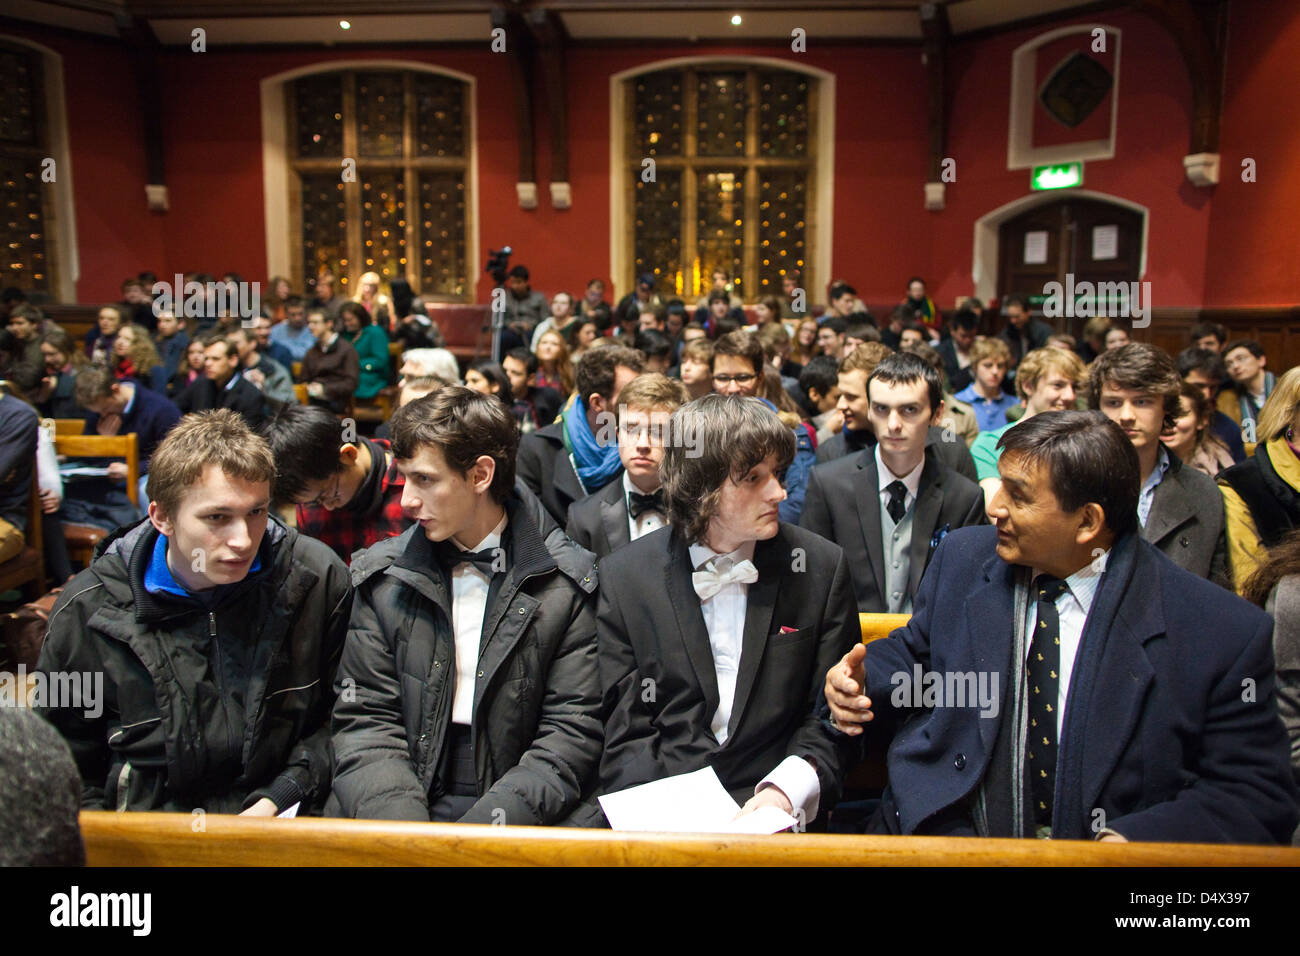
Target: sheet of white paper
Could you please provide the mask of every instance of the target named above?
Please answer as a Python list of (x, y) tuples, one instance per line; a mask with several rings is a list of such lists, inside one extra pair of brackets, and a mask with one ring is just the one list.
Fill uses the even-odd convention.
[(1094, 261), (1115, 260), (1117, 256), (1118, 236), (1118, 225), (1100, 225), (1094, 227), (1092, 231), (1092, 257)]
[(1023, 261), (1025, 265), (1038, 264), (1043, 264), (1047, 263), (1048, 239), (1048, 234), (1046, 230), (1040, 231), (1029, 231), (1024, 234), (1024, 254)]
[(65, 478), (80, 477), (106, 477), (108, 474), (108, 466), (65, 465), (60, 467), (59, 471), (61, 477)]
[(612, 828), (616, 830), (651, 832), (705, 832), (772, 833), (797, 825), (794, 818), (775, 808), (765, 808), (733, 821), (740, 808), (727, 792), (710, 766), (701, 770), (663, 779), (599, 797), (599, 802)]
[(279, 818), (295, 818), (300, 807), (300, 802), (297, 802), (276, 815)]

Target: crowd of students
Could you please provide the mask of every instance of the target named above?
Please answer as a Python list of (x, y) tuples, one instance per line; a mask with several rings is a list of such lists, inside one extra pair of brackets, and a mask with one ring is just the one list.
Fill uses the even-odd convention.
[[(1300, 370), (1275, 376), (1260, 345), (1200, 324), (1176, 357), (1094, 319), (1079, 342), (1033, 317), (1025, 299), (1007, 298), (998, 332), (975, 299), (944, 316), (916, 277), (886, 321), (877, 322), (848, 283), (832, 282), (821, 317), (808, 316), (796, 275), (748, 316), (722, 273), (698, 304), (658, 297), (652, 275), (611, 308), (597, 279), (579, 297), (539, 294), (520, 265), (507, 276), (501, 358), (461, 370), (404, 282), (385, 296), (371, 274), (348, 301), (319, 279), (311, 303), (275, 279), (265, 315), (253, 323), (216, 315), (208, 329), (162, 313), (149, 329), (136, 302), (108, 307), (79, 346), (26, 305), (10, 309), (10, 378), (45, 417), (86, 417), (88, 433), (138, 433), (146, 514), (122, 515), (119, 472), (103, 479), (103, 509), (77, 512), (114, 531), (54, 607), (40, 667), (44, 672), (103, 670), (119, 683), (95, 720), (64, 706), (45, 711), (76, 756), (87, 806), (276, 814), (290, 807), (352, 817), (603, 826), (598, 795), (710, 765), (746, 812), (770, 805), (822, 826), (852, 764), (873, 747), (889, 752), (890, 784), (870, 827), (885, 832), (1285, 843), (1296, 829), (1300, 743), (1300, 471)], [(898, 700), (890, 687), (911, 671), (991, 671), (1003, 684), (1003, 719), (979, 720), (976, 706)], [(403, 342), (396, 412), (370, 437), (338, 413), (389, 384), (389, 341)], [(35, 414), (7, 395), (0, 406), (17, 423), (5, 463), (19, 483), (35, 455)], [(858, 612), (911, 613), (909, 627), (860, 650)], [(7, 482), (0, 518), (21, 537), (20, 494)], [(1084, 727), (1117, 736), (1103, 758), (1089, 751)], [(1062, 713), (1040, 709), (1039, 683), (1058, 693)], [(1039, 628), (1055, 636), (1046, 671)], [(1123, 671), (1131, 692), (1101, 683)]]

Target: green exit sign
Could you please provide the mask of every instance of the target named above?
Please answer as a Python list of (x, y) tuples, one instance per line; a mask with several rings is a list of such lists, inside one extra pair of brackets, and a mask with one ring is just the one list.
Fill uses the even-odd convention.
[(1031, 190), (1049, 190), (1082, 186), (1083, 180), (1083, 162), (1074, 162), (1065, 164), (1040, 166), (1032, 168), (1031, 179)]

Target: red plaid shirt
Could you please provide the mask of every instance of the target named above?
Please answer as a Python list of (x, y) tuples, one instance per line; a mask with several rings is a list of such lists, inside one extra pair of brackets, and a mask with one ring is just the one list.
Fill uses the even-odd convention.
[[(355, 511), (346, 506), (332, 511), (318, 506), (297, 505), (297, 525), (300, 532), (321, 541), (335, 551), (344, 562), (349, 564), (354, 552), (401, 534), (413, 523), (402, 511), (401, 504), (404, 479), (393, 463), (381, 477), (381, 491), (378, 508), (366, 513)], [(377, 447), (385, 454), (389, 448), (389, 442), (382, 439), (370, 439), (372, 451)]]

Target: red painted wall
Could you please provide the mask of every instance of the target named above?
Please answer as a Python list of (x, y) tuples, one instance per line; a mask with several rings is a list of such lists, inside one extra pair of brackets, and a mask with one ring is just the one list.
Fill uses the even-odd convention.
[[(1217, 307), (1293, 305), (1300, 301), (1300, 185), (1295, 178), (1300, 166), (1300, 128), (1295, 121), (1294, 94), (1300, 87), (1300, 9), (1294, 4), (1260, 4), (1235, 2), (1231, 8), (1224, 116), (1221, 131), (1221, 177), (1214, 191), (1204, 304)], [(1255, 182), (1242, 182), (1244, 158), (1256, 160)]]
[[(1011, 54), (1018, 45), (1050, 28), (1033, 28), (952, 44), (950, 61), (952, 100), (948, 153), (957, 163), (957, 181), (948, 185), (946, 210), (925, 212), (922, 189), (928, 167), (925, 75), (918, 46), (822, 47), (810, 36), (808, 54), (792, 54), (786, 45), (746, 49), (679, 46), (571, 50), (566, 60), (572, 209), (556, 211), (549, 202), (550, 132), (544, 89), (537, 83), (536, 172), (540, 201), (537, 210), (520, 210), (515, 195), (518, 146), (510, 72), (499, 55), (484, 51), (371, 50), (166, 52), (162, 57), (165, 158), (172, 209), (163, 215), (149, 213), (144, 201), (145, 161), (134, 84), (125, 54), (112, 43), (24, 26), (3, 31), (42, 42), (63, 55), (82, 272), (77, 297), (83, 303), (116, 298), (120, 279), (148, 267), (163, 277), (179, 270), (236, 271), (251, 279), (265, 279), (259, 82), (294, 66), (342, 58), (389, 58), (436, 63), (477, 77), (480, 247), (472, 252), (471, 267), (480, 270), (487, 248), (511, 244), (542, 290), (581, 289), (591, 277), (609, 278), (609, 76), (630, 67), (677, 56), (773, 55), (836, 72), (836, 139), (831, 273), (852, 281), (867, 302), (897, 301), (910, 273), (926, 275), (941, 306), (971, 291), (974, 220), (1028, 193), (1028, 170), (1005, 169)], [(1290, 223), (1299, 198), (1287, 175), (1300, 157), (1300, 131), (1271, 114), (1271, 106), (1300, 79), (1300, 17), (1281, 4), (1259, 7), (1233, 4), (1224, 131), (1224, 180), (1216, 189), (1195, 189), (1186, 180), (1181, 162), (1189, 141), (1190, 83), (1172, 40), (1155, 22), (1137, 13), (1115, 12), (1097, 20), (1123, 32), (1117, 157), (1086, 163), (1085, 188), (1135, 201), (1150, 209), (1148, 278), (1156, 307), (1293, 303), (1300, 298), (1300, 238)], [(1240, 156), (1258, 159), (1259, 183), (1240, 183)], [(477, 280), (477, 299), (486, 301), (489, 281)]]

